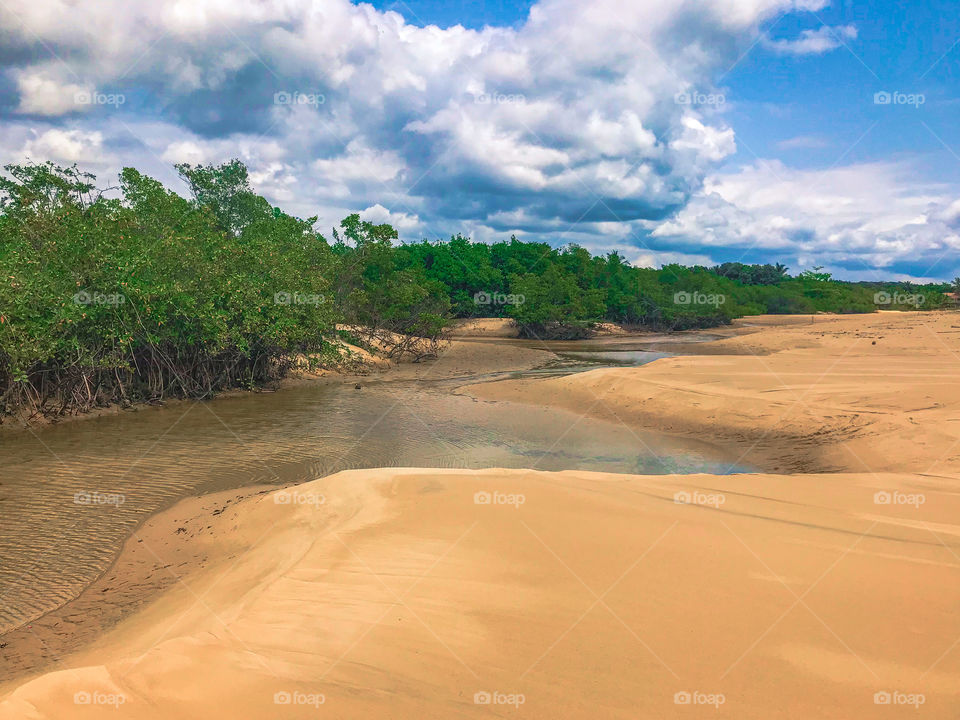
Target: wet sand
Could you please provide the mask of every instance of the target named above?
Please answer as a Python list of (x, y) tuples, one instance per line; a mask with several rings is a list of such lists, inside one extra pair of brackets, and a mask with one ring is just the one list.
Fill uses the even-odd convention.
[[(54, 670), (0, 686), (0, 718), (121, 717), (481, 717), (574, 718), (697, 717), (765, 718), (955, 717), (960, 703), (960, 430), (960, 315), (892, 314), (816, 318), (812, 324), (789, 324), (719, 341), (749, 354), (665, 358), (650, 365), (470, 386), (469, 393), (608, 415), (627, 423), (739, 444), (745, 457), (818, 473), (648, 476), (603, 473), (433, 469), (355, 470), (244, 499), (223, 495), (187, 500), (149, 520), (132, 542), (152, 548), (177, 578), (150, 602)], [(137, 565), (130, 550), (117, 563), (119, 577)]]

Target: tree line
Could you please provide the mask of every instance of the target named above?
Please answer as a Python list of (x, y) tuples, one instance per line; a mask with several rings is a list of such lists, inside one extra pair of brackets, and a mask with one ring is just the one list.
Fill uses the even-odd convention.
[(659, 329), (707, 327), (756, 313), (870, 312), (878, 308), (878, 292), (890, 295), (887, 307), (932, 308), (943, 305), (946, 286), (910, 287), (839, 282), (816, 270), (790, 277), (785, 266), (729, 263), (712, 268), (669, 265), (659, 269), (636, 268), (616, 252), (596, 257), (577, 245), (563, 248), (515, 239), (488, 245), (457, 235), (445, 242), (399, 243), (395, 228), (349, 215), (327, 238), (315, 230), (316, 218), (297, 219), (255, 194), (243, 163), (234, 161), (220, 165), (176, 166), (188, 190), (186, 198), (130, 167), (121, 172), (118, 187), (98, 189), (93, 174), (49, 163), (6, 166), (0, 193), (0, 415), (64, 414), (116, 403), (157, 402), (169, 397), (205, 398), (229, 388), (262, 386), (284, 376), (295, 363), (333, 364), (341, 360), (344, 337), (392, 357), (433, 355), (454, 318), (510, 317), (528, 337), (581, 337), (602, 321)]

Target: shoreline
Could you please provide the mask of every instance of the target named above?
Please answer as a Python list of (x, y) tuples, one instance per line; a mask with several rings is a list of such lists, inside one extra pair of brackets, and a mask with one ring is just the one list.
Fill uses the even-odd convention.
[[(161, 562), (151, 566), (149, 560), (132, 562), (133, 568), (120, 570), (126, 577), (142, 572), (158, 576), (154, 585), (147, 586), (142, 577), (137, 584), (145, 590), (141, 595), (120, 593), (115, 599), (109, 581), (127, 561), (127, 555), (136, 550), (137, 536), (183, 504), (215, 502), (268, 489), (275, 490), (284, 486), (252, 484), (179, 498), (142, 517), (116, 549), (109, 564), (73, 597), (29, 621), (0, 634), (0, 656), (4, 661), (0, 674), (0, 684), (22, 673), (16, 667), (26, 667), (28, 672), (50, 667), (55, 658), (84, 646), (104, 629), (127, 617), (146, 601), (169, 587), (164, 581)], [(438, 382), (473, 377), (479, 368), (496, 372), (525, 371), (555, 360), (556, 356), (546, 351), (526, 348), (477, 348), (472, 344), (453, 341), (448, 344), (442, 356), (430, 363), (411, 363), (393, 364), (366, 375), (348, 375), (328, 374), (309, 377), (289, 377), (275, 392), (296, 392), (297, 387), (323, 385), (369, 385), (386, 382)], [(127, 411), (116, 407), (66, 418), (67, 427), (72, 426), (72, 420), (102, 420), (109, 422), (116, 415), (179, 407), (198, 402), (228, 403), (245, 401), (254, 394), (248, 391), (231, 390), (206, 401), (178, 399), (157, 406), (145, 405)], [(94, 619), (93, 626), (84, 629), (81, 637), (64, 638), (63, 628), (72, 625), (66, 618), (85, 613)], [(27, 427), (0, 426), (0, 433), (8, 430), (7, 438), (14, 439), (18, 433), (55, 432), (59, 423)], [(96, 607), (106, 598), (109, 616), (104, 623)], [(136, 578), (127, 577), (125, 582), (133, 582)]]
[[(317, 384), (350, 384), (358, 381), (370, 383), (418, 380), (426, 376), (435, 381), (463, 378), (465, 382), (451, 390), (454, 394), (494, 401), (518, 402), (544, 408), (556, 407), (578, 411), (584, 398), (563, 391), (554, 393), (550, 403), (538, 402), (539, 394), (527, 398), (524, 389), (542, 387), (549, 379), (494, 379), (475, 376), (482, 368), (487, 374), (528, 370), (554, 362), (560, 357), (550, 349), (530, 347), (541, 343), (517, 338), (507, 343), (504, 321), (479, 322), (473, 334), (452, 338), (442, 356), (431, 363), (413, 364), (394, 364), (366, 376), (327, 374), (310, 377), (287, 378), (277, 392), (289, 392), (299, 386)], [(208, 499), (212, 502), (262, 487), (255, 485), (182, 498), (145, 516), (117, 550), (111, 563), (76, 596), (29, 622), (0, 635), (0, 642), (17, 643), (33, 661), (25, 664), (33, 669), (49, 666), (52, 657), (61, 655), (53, 649), (53, 639), (64, 616), (73, 613), (99, 592), (108, 592), (105, 581), (116, 573), (139, 533), (182, 504)], [(760, 316), (759, 324), (746, 327), (739, 321), (723, 328), (725, 336), (715, 340), (687, 342), (682, 345), (683, 349), (699, 351), (693, 357), (714, 355), (713, 347), (723, 339), (739, 339), (771, 326), (806, 325), (804, 316)], [(632, 417), (629, 422), (642, 430), (653, 429), (665, 436), (701, 444), (708, 455), (733, 458), (735, 445), (731, 440), (717, 441), (716, 436), (704, 437), (698, 432), (652, 426), (651, 417)], [(639, 335), (611, 333), (602, 339), (630, 343), (663, 337), (662, 332)], [(82, 646), (100, 631), (99, 627), (84, 632), (83, 638), (61, 643), (57, 648), (69, 652)], [(140, 603), (120, 598), (115, 605), (114, 623), (130, 614)], [(248, 391), (232, 390), (211, 399), (215, 401), (241, 401), (251, 395)], [(586, 373), (595, 375), (605, 370), (587, 370), (553, 379), (558, 382), (580, 383), (574, 376)], [(101, 415), (94, 413), (70, 417), (74, 419), (90, 419), (126, 412), (118, 408), (109, 408)], [(619, 423), (624, 421), (615, 413), (593, 413), (598, 419)], [(681, 331), (671, 336), (699, 337), (701, 331)], [(763, 462), (752, 465), (758, 472), (775, 471)], [(150, 598), (167, 586), (161, 584), (148, 589)], [(569, 341), (574, 348), (589, 345), (591, 340)], [(745, 354), (741, 348), (727, 348), (721, 354)], [(639, 370), (627, 367), (608, 369), (614, 372)], [(187, 400), (174, 400), (170, 404), (175, 406), (192, 402)], [(155, 573), (161, 568), (158, 563), (150, 572)], [(491, 328), (494, 332), (493, 338), (485, 335)], [(7, 676), (0, 673), (0, 683)], [(134, 411), (150, 409), (149, 405)], [(45, 632), (46, 640), (38, 640)]]
[[(458, 343), (488, 343), (507, 349), (553, 354), (550, 346), (560, 343), (587, 346), (592, 343), (645, 342), (652, 337), (679, 337), (702, 334), (716, 334), (720, 337), (751, 332), (749, 318), (738, 318), (729, 325), (702, 330), (663, 331), (630, 329), (608, 323), (592, 337), (573, 341), (536, 341), (520, 338), (515, 328), (509, 327), (511, 321), (492, 318), (459, 321), (447, 342), (441, 356), (424, 363), (397, 362), (375, 356), (360, 348), (353, 349), (361, 357), (357, 362), (364, 368), (363, 372), (330, 368), (317, 371), (296, 371), (279, 380), (273, 385), (252, 389), (232, 388), (205, 399), (171, 397), (158, 402), (142, 401), (125, 406), (118, 404), (60, 416), (37, 416), (27, 423), (17, 416), (0, 417), (0, 434), (39, 431), (78, 421), (145, 412), (155, 409), (267, 393), (281, 392), (307, 384), (325, 384), (379, 382), (385, 379), (413, 379), (425, 373), (419, 368), (433, 368), (442, 362), (444, 356)], [(712, 352), (707, 348), (714, 340), (683, 342), (658, 341), (657, 346), (668, 352), (687, 352), (695, 344), (699, 354)], [(519, 364), (503, 366), (504, 371), (532, 369), (538, 366), (524, 359)], [(790, 323), (792, 318), (803, 318), (808, 316), (761, 316)], [(550, 361), (546, 356), (540, 362)]]
[(535, 368), (539, 364), (550, 360), (550, 352), (531, 348), (513, 348), (505, 359), (502, 353), (483, 353), (481, 358), (468, 361), (465, 366), (457, 366), (458, 345), (468, 341), (461, 338), (452, 338), (446, 345), (442, 354), (428, 363), (394, 362), (379, 358), (366, 364), (367, 373), (329, 371), (293, 373), (279, 380), (275, 386), (252, 389), (232, 388), (205, 399), (187, 398), (169, 398), (157, 403), (139, 402), (126, 407), (116, 404), (86, 412), (53, 417), (43, 416), (33, 422), (25, 423), (20, 419), (8, 416), (0, 422), (0, 435), (43, 431), (80, 421), (129, 415), (165, 408), (174, 408), (195, 403), (207, 403), (286, 391), (307, 385), (359, 384), (374, 382), (414, 380), (433, 375), (435, 380), (452, 379), (483, 362), (493, 362), (499, 371), (518, 371)]
[[(670, 491), (725, 496), (725, 506), (695, 508), (726, 523), (748, 523), (748, 537), (765, 537), (771, 522), (780, 532), (797, 533), (802, 546), (829, 545), (839, 551), (853, 543), (894, 544), (869, 555), (906, 560), (915, 581), (921, 567), (933, 568), (923, 581), (924, 589), (942, 581), (945, 606), (933, 613), (942, 624), (945, 609), (960, 598), (958, 544), (957, 499), (960, 495), (960, 450), (953, 454), (951, 444), (960, 440), (949, 422), (960, 408), (960, 394), (943, 395), (945, 382), (960, 363), (948, 343), (918, 343), (918, 339), (960, 328), (960, 316), (949, 313), (907, 315), (887, 312), (864, 324), (862, 316), (818, 316), (813, 329), (800, 322), (711, 342), (746, 352), (706, 352), (660, 360), (640, 367), (604, 368), (560, 377), (465, 383), (456, 391), (484, 401), (508, 400), (566, 408), (644, 428), (656, 417), (655, 431), (701, 439), (706, 429), (717, 447), (736, 441), (752, 448), (753, 458), (818, 470), (783, 474), (634, 476), (570, 471), (551, 474), (537, 471), (412, 469), (348, 471), (280, 491), (275, 486), (222, 492), (183, 500), (145, 519), (107, 571), (74, 600), (48, 613), (50, 637), (63, 632), (70, 615), (118, 597), (110, 583), (122, 576), (140, 602), (108, 625), (90, 628), (62, 667), (69, 668), (103, 654), (129, 653), (132, 628), (150, 625), (187, 599), (177, 581), (159, 575), (162, 561), (137, 552), (138, 537), (152, 545), (163, 541), (180, 515), (210, 518), (208, 546), (186, 531), (171, 539), (181, 539), (178, 576), (208, 582), (214, 566), (256, 548), (237, 536), (241, 522), (227, 528), (226, 522), (263, 512), (264, 494), (338, 487), (347, 479), (357, 479), (368, 508), (352, 499), (347, 517), (360, 512), (375, 526), (409, 512), (432, 491), (448, 494), (472, 478), (487, 477), (502, 486), (529, 490), (528, 481), (552, 503), (562, 502), (556, 492), (616, 493), (617, 501), (653, 517), (672, 516)], [(16, 686), (47, 692), (29, 683), (56, 674), (61, 665), (44, 664), (0, 680), (0, 700)], [(876, 505), (877, 493), (924, 496), (924, 505), (911, 509)], [(940, 669), (931, 690), (941, 696), (956, 678)], [(789, 420), (790, 401), (807, 392), (813, 400), (797, 409), (801, 419)], [(892, 364), (907, 351), (912, 373), (897, 372)], [(793, 672), (809, 672), (809, 662), (798, 656), (789, 661)], [(415, 495), (397, 494), (410, 477), (422, 489)], [(932, 459), (935, 446), (946, 454), (931, 466), (917, 458)], [(789, 428), (802, 429), (785, 442)], [(615, 518), (625, 509), (612, 504)], [(607, 532), (603, 515), (595, 520)], [(930, 405), (929, 393), (941, 395)], [(765, 542), (780, 543), (776, 534)]]
[[(196, 503), (205, 506), (278, 489), (280, 485), (251, 485), (183, 497), (144, 516), (117, 549), (110, 564), (73, 597), (22, 625), (0, 634), (0, 644), (5, 644), (11, 649), (4, 653), (4, 669), (0, 671), (0, 683), (39, 670), (55, 667), (58, 658), (79, 649), (170, 587), (172, 580), (162, 572), (164, 563), (139, 559), (137, 540), (172, 513), (192, 511)], [(434, 363), (393, 367), (381, 373), (350, 377), (331, 375), (315, 378), (293, 379), (277, 392), (289, 392), (299, 386), (317, 383), (336, 383), (351, 384), (358, 379), (366, 383), (391, 382), (465, 380), (452, 391), (458, 395), (462, 389), (497, 381), (475, 375), (479, 369), (492, 373), (508, 373), (533, 369), (557, 360), (558, 356), (549, 351), (523, 346), (478, 345), (466, 340), (456, 340), (448, 346), (448, 352)], [(701, 439), (689, 438), (687, 445), (700, 448), (705, 457), (730, 458), (730, 453), (720, 444)], [(96, 620), (84, 627), (81, 634), (68, 635), (63, 631), (73, 626), (68, 617), (92, 617)], [(243, 391), (231, 391), (214, 398), (219, 401), (242, 401), (251, 394)], [(136, 593), (126, 592), (122, 587), (133, 584), (139, 588)], [(105, 618), (99, 607), (106, 607)]]

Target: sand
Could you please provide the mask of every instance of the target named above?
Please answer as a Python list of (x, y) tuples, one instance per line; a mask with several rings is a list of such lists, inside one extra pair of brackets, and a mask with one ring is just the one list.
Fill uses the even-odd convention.
[[(0, 685), (0, 718), (332, 717), (337, 718), (669, 718), (678, 717), (791, 718), (956, 717), (960, 704), (960, 499), (955, 426), (959, 420), (960, 315), (887, 314), (765, 326), (753, 334), (725, 339), (747, 355), (717, 354), (661, 360), (647, 366), (470, 386), (469, 392), (610, 413), (628, 422), (740, 444), (768, 472), (748, 475), (631, 476), (576, 472), (405, 470), (348, 471), (286, 490), (188, 500), (151, 519), (131, 542), (163, 551), (175, 580), (138, 611), (50, 670)], [(126, 551), (114, 571), (123, 578), (137, 563)]]
[(739, 448), (742, 462), (776, 472), (899, 471), (957, 476), (960, 460), (960, 316), (955, 313), (884, 313), (871, 315), (750, 318), (739, 327), (754, 330), (690, 349), (703, 355), (666, 358), (640, 368), (614, 368), (547, 380), (525, 380), (474, 385), (464, 390), (480, 398), (542, 402), (679, 435), (691, 436)]

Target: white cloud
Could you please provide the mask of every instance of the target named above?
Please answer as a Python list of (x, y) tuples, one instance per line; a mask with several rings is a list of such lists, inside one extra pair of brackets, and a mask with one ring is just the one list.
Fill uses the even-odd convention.
[[(272, 202), (304, 217), (318, 215), (325, 229), (352, 211), (412, 233), (468, 232), (483, 240), (519, 236), (583, 244), (596, 252), (619, 248), (634, 261), (654, 263), (673, 258), (713, 262), (692, 244), (715, 248), (746, 248), (824, 256), (823, 264), (860, 259), (883, 266), (916, 253), (924, 256), (956, 243), (960, 203), (942, 187), (923, 188), (894, 165), (855, 166), (824, 171), (795, 170), (772, 161), (723, 175), (716, 169), (738, 150), (734, 131), (717, 108), (675, 102), (678, 93), (716, 91), (710, 80), (731, 67), (756, 38), (764, 22), (785, 12), (822, 9), (827, 0), (594, 0), (540, 0), (517, 27), (416, 27), (397, 14), (342, 0), (153, 0), (7, 0), (0, 4), (0, 49), (16, 62), (3, 70), (17, 92), (0, 127), (0, 156), (16, 162), (26, 154), (90, 165), (107, 175), (131, 164), (174, 186), (173, 162), (218, 163), (237, 157), (248, 164), (255, 187)], [(856, 27), (845, 25), (804, 31), (794, 38), (762, 41), (773, 51), (791, 56), (823, 53), (856, 36)], [(76, 104), (77, 93), (124, 93), (121, 107)], [(783, 140), (781, 149), (814, 148), (820, 139), (808, 136)], [(635, 246), (648, 232), (659, 247), (639, 252)], [(309, 103), (285, 102), (279, 92), (311, 97)]]
[(199, 143), (192, 141), (187, 140), (172, 142), (166, 149), (161, 156), (163, 160), (172, 164), (184, 163), (193, 164), (204, 164), (208, 162), (208, 153)]
[(957, 221), (960, 217), (960, 204), (955, 189), (919, 183), (910, 165), (885, 162), (852, 165), (824, 170), (797, 170), (778, 162), (763, 160), (732, 173), (710, 176), (699, 194), (673, 218), (658, 225), (650, 235), (655, 238), (715, 247), (740, 248), (746, 251), (776, 250), (802, 259), (804, 264), (843, 265), (860, 268), (887, 267), (898, 262), (934, 263), (946, 253), (955, 253), (960, 247)]
[(414, 213), (413, 215), (401, 212), (392, 212), (380, 204), (376, 204), (367, 208), (360, 212), (360, 219), (377, 224), (389, 224), (398, 230), (398, 232), (411, 231), (418, 229), (422, 225), (419, 219)]
[(48, 68), (42, 66), (28, 71), (16, 71), (12, 73), (20, 93), (20, 101), (18, 109), (19, 113), (55, 116), (91, 108), (90, 104), (82, 102), (84, 98), (88, 98), (93, 89), (91, 85), (67, 81), (60, 78)]
[(87, 164), (100, 164), (104, 162), (103, 147), (103, 137), (100, 132), (92, 131), (50, 129), (26, 141), (20, 153), (22, 158), (35, 162), (51, 161), (62, 164), (82, 163)]
[(637, 253), (625, 255), (627, 261), (638, 267), (645, 268), (658, 268), (670, 264), (680, 264), (690, 266), (698, 265), (708, 267), (718, 264), (708, 256), (701, 254), (693, 254), (671, 251), (643, 251)]
[(776, 52), (784, 54), (801, 55), (821, 54), (835, 49), (846, 43), (847, 40), (855, 39), (859, 33), (854, 25), (830, 26), (825, 25), (815, 30), (805, 30), (801, 32), (798, 38), (790, 40), (784, 39), (772, 40), (766, 37), (763, 42), (764, 46)]
[[(276, 179), (278, 163), (301, 181), (299, 191), (279, 183), (302, 201), (325, 198), (340, 204), (359, 191), (365, 207), (373, 203), (373, 186), (386, 184), (391, 208), (398, 197), (421, 212), (453, 218), (455, 199), (464, 200), (461, 221), (522, 209), (539, 222), (561, 215), (576, 219), (599, 197), (594, 213), (629, 220), (656, 215), (684, 200), (712, 166), (734, 151), (733, 132), (672, 101), (677, 92), (690, 87), (709, 88), (709, 77), (747, 45), (761, 22), (775, 13), (819, 5), (811, 0), (690, 0), (670, 6), (655, 2), (542, 0), (533, 7), (527, 22), (515, 28), (416, 27), (397, 14), (342, 0), (256, 0), (130, 3), (125, 0), (10, 0), (0, 8), (0, 29), (8, 30), (9, 44), (42, 58), (55, 51), (68, 62), (43, 61), (8, 70), (17, 84), (21, 111), (57, 116), (76, 113), (75, 92), (116, 92), (138, 100), (140, 117), (123, 120), (131, 130), (162, 112), (181, 131), (153, 151), (164, 161), (217, 161), (236, 140), (266, 135), (284, 148), (280, 156), (260, 158), (265, 176)], [(319, 98), (313, 105), (274, 102), (280, 91)], [(91, 129), (97, 129), (103, 108), (81, 107)], [(127, 156), (124, 162), (141, 165), (140, 157)]]

